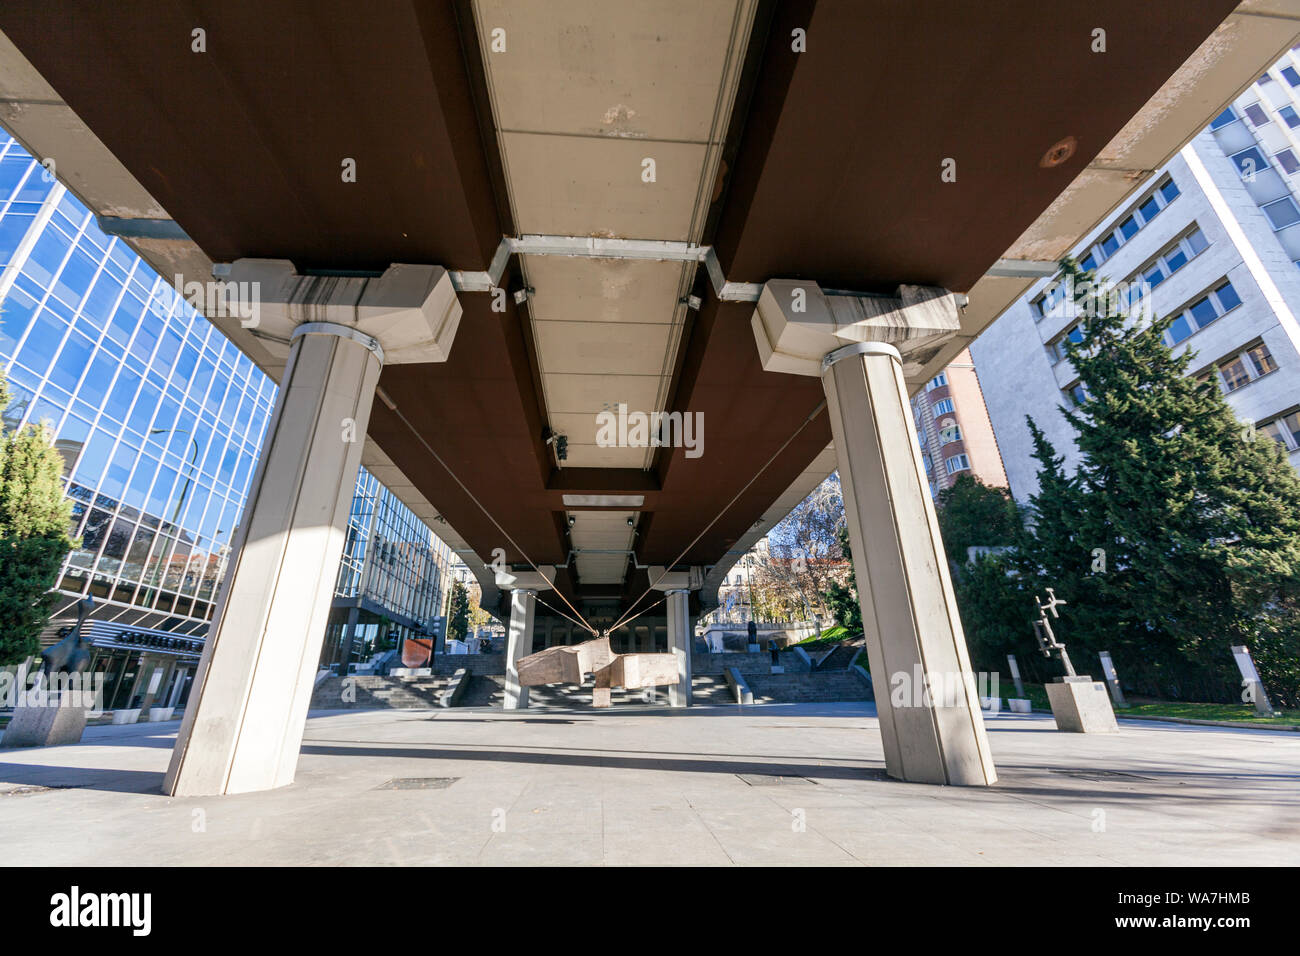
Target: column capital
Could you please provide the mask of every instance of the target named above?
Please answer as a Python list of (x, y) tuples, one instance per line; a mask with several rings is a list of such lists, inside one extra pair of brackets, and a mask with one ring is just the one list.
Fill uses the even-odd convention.
[(368, 347), (366, 339), (378, 343), (379, 349), (370, 348), (386, 364), (446, 362), (463, 312), (450, 277), (444, 267), (433, 265), (393, 264), (380, 276), (318, 276), (298, 274), (290, 260), (244, 258), (223, 269), (223, 295), (240, 306), (243, 324), (262, 336), (273, 353), (277, 343), (315, 332), (343, 335), (330, 326), (354, 330), (353, 339)]
[(653, 588), (666, 594), (678, 592), (687, 593), (692, 590), (698, 590), (703, 586), (704, 576), (702, 567), (693, 566), (685, 570), (675, 571), (669, 571), (663, 566), (652, 566), (648, 569), (649, 579)]
[(809, 280), (776, 279), (766, 282), (750, 322), (765, 371), (820, 376), (826, 367), (823, 363), (847, 345), (890, 345), (900, 360), (922, 352), (930, 353), (960, 331), (959, 306), (966, 298), (937, 287), (900, 285), (895, 296), (824, 292), (817, 282)]
[(535, 596), (538, 591), (553, 589), (556, 576), (555, 565), (541, 565), (536, 570), (522, 571), (497, 571), (495, 577), (496, 586), (501, 590), (522, 591), (531, 592)]

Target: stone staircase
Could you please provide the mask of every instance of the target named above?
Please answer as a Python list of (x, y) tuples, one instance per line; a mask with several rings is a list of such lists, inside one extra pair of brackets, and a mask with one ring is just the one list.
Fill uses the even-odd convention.
[[(351, 699), (345, 699), (345, 678), (328, 677), (315, 687), (310, 708), (314, 710), (440, 709), (439, 699), (451, 682), (450, 674), (425, 677), (393, 677), (373, 675), (350, 675)], [(870, 699), (866, 685), (856, 676), (839, 668), (831, 670), (819, 669), (811, 673), (761, 674), (745, 674), (756, 704), (771, 703), (853, 701)], [(593, 685), (590, 680), (581, 686), (556, 684), (530, 688), (530, 709), (590, 709)], [(504, 675), (473, 675), (457, 707), (500, 708), (504, 697)], [(725, 678), (720, 674), (695, 674), (692, 681), (692, 703), (698, 706), (725, 706), (737, 703)], [(612, 693), (613, 707), (648, 704), (643, 691), (615, 688)], [(657, 688), (655, 703), (667, 707), (667, 688)]]
[[(376, 675), (351, 675), (347, 678), (337, 677), (326, 678), (314, 690), (310, 707), (314, 710), (357, 709), (425, 709), (438, 708), (440, 696), (450, 683), (450, 676), (414, 677), (392, 677)], [(351, 682), (351, 693), (346, 693), (345, 681)]]
[(746, 680), (753, 692), (755, 703), (790, 703), (856, 701), (867, 701), (870, 696), (866, 683), (854, 674), (840, 670), (820, 671), (809, 674), (788, 674), (746, 675)]
[(863, 648), (859, 645), (841, 644), (832, 651), (821, 663), (816, 665), (815, 670), (819, 672), (840, 671), (846, 670)]

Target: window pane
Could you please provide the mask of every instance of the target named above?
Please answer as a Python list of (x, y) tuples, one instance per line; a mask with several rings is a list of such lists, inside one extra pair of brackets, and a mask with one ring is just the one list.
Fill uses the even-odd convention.
[(1178, 271), (1188, 261), (1186, 255), (1180, 248), (1171, 253), (1165, 258), (1171, 273)]
[(1300, 446), (1300, 411), (1296, 411), (1283, 416), (1282, 421), (1284, 426), (1290, 433), (1295, 443)]
[(1259, 127), (1266, 125), (1269, 121), (1267, 116), (1263, 109), (1256, 103), (1246, 106), (1244, 111), (1254, 126)]
[(1131, 238), (1139, 229), (1138, 224), (1133, 216), (1130, 216), (1120, 224), (1119, 228), (1121, 232), (1126, 239)]
[(1190, 307), (1189, 311), (1192, 317), (1195, 321), (1196, 327), (1200, 328), (1205, 326), (1217, 318), (1217, 314), (1211, 301), (1207, 297), (1199, 300)]
[(1091, 271), (1095, 269), (1097, 264), (1095, 256), (1090, 252), (1080, 263), (1080, 265), (1084, 271)]
[(1111, 233), (1101, 242), (1101, 250), (1104, 256), (1108, 258), (1118, 250), (1120, 243), (1116, 233)]
[(1188, 236), (1186, 241), (1188, 246), (1191, 250), (1193, 255), (1196, 255), (1208, 247), (1208, 243), (1202, 231), (1197, 229)]
[(1186, 315), (1180, 313), (1178, 317), (1171, 323), (1169, 330), (1169, 336), (1171, 343), (1176, 345), (1189, 337), (1193, 333), (1193, 328)]
[(1300, 163), (1290, 149), (1285, 149), (1275, 154), (1275, 158), (1287, 174), (1293, 174), (1300, 169)]
[(1275, 421), (1264, 424), (1259, 427), (1259, 432), (1269, 438), (1286, 448), (1287, 444), (1285, 434), (1279, 422)]
[(1219, 287), (1215, 291), (1219, 299), (1223, 312), (1230, 311), (1242, 302), (1231, 283), (1225, 283)]
[(1277, 369), (1277, 365), (1266, 345), (1262, 344), (1249, 350), (1247, 354), (1251, 360), (1258, 377)]
[(1261, 172), (1269, 168), (1268, 164), (1258, 149), (1253, 146), (1231, 156), (1232, 160), (1237, 167), (1239, 174), (1245, 181), (1250, 182)]
[(1175, 182), (1171, 179), (1162, 186), (1160, 191), (1166, 202), (1171, 201), (1178, 196), (1180, 192)]
[(1292, 87), (1300, 87), (1300, 74), (1294, 68), (1287, 66), (1281, 70), (1282, 75)]
[(1228, 391), (1236, 390), (1250, 381), (1244, 362), (1238, 357), (1220, 365), (1219, 369), (1223, 377), (1224, 383)]
[(1300, 214), (1294, 201), (1289, 197), (1262, 207), (1276, 230), (1296, 222), (1300, 220)]
[(1211, 130), (1216, 130), (1236, 120), (1236, 116), (1231, 107), (1229, 107), (1216, 117), (1210, 125)]
[(1144, 278), (1149, 285), (1154, 288), (1164, 281), (1166, 277), (1161, 267), (1157, 265), (1145, 273)]
[(1160, 210), (1160, 206), (1155, 198), (1150, 198), (1139, 207), (1139, 213), (1145, 222), (1148, 222), (1156, 216)]
[(1279, 111), (1279, 115), (1290, 128), (1295, 128), (1300, 125), (1300, 116), (1292, 106), (1284, 106)]

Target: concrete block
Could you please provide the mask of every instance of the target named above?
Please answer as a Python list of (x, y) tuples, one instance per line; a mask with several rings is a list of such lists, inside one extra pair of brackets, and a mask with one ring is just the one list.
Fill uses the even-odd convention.
[(1027, 714), (1032, 712), (1032, 704), (1030, 700), (1026, 698), (1008, 698), (1009, 709), (1014, 713)]
[(1118, 728), (1107, 690), (1104, 684), (1089, 677), (1063, 678), (1046, 686), (1049, 699), (1058, 730), (1067, 732), (1090, 733), (1118, 733)]
[(87, 708), (80, 706), (59, 706), (52, 703), (44, 706), (18, 705), (0, 740), (0, 747), (36, 747), (78, 743), (86, 726)]
[(139, 720), (141, 711), (138, 707), (134, 709), (130, 709), (114, 710), (112, 718), (112, 724), (119, 725), (136, 724)]

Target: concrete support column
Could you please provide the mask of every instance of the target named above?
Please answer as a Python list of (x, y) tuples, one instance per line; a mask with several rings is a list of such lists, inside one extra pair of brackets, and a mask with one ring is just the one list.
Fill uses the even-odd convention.
[[(933, 503), (929, 493), (903, 379), (901, 356), (892, 345), (860, 342), (832, 352), (823, 360), (823, 379), (832, 429), (887, 768), (891, 776), (914, 782), (984, 785), (996, 780)], [(895, 693), (900, 684), (906, 691), (897, 707)]]
[(382, 364), (446, 361), (462, 313), (449, 276), (437, 265), (393, 265), (379, 277), (299, 276), (288, 261), (245, 259), (221, 269), (231, 294), (249, 295), (250, 316), (270, 350), (286, 359), (278, 396), (239, 529), (233, 555), (163, 787), (165, 793), (182, 796), (234, 793), (272, 789), (293, 781), (374, 395)]
[[(306, 334), (295, 339), (243, 518), (232, 564), (196, 676), (198, 699), (186, 711), (163, 791), (177, 796), (246, 792), (278, 787), (292, 783), (340, 557), (368, 419), (382, 363), (376, 353), (360, 342), (330, 334)], [(356, 440), (343, 440), (349, 422)]]
[(667, 651), (676, 657), (678, 670), (677, 682), (669, 686), (669, 704), (673, 707), (688, 707), (691, 702), (692, 665), (692, 624), (689, 609), (690, 592), (702, 587), (704, 579), (703, 568), (691, 567), (680, 570), (669, 570), (661, 566), (653, 566), (648, 569), (649, 578), (654, 588), (664, 593), (667, 619)]
[(516, 572), (498, 572), (496, 576), (497, 587), (511, 590), (510, 603), (511, 611), (509, 620), (505, 666), (506, 676), (503, 710), (522, 709), (528, 707), (528, 688), (520, 685), (517, 666), (519, 660), (533, 653), (535, 608), (538, 591), (552, 588), (556, 572), (554, 566), (546, 565), (532, 571)]
[(670, 707), (688, 707), (691, 702), (691, 626), (689, 610), (689, 590), (675, 589), (666, 592), (665, 602), (667, 613), (668, 645), (677, 662), (678, 678), (676, 683), (669, 686), (668, 694)]
[(505, 691), (503, 706), (506, 710), (523, 709), (528, 706), (528, 688), (520, 686), (517, 667), (518, 661), (532, 653), (532, 641), (537, 591), (529, 589), (516, 589), (511, 592), (511, 611), (508, 630)]
[(988, 785), (996, 780), (963, 633), (907, 397), (903, 370), (911, 354), (910, 374), (921, 378), (927, 359), (959, 332), (963, 297), (938, 288), (899, 285), (896, 297), (825, 293), (815, 281), (774, 279), (766, 283), (750, 324), (766, 371), (821, 376), (838, 464), (865, 635), (888, 774), (902, 780), (943, 784)]

